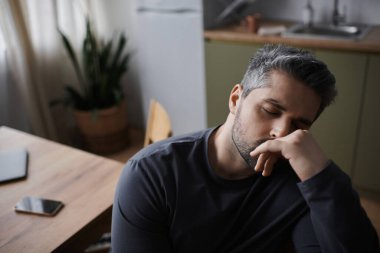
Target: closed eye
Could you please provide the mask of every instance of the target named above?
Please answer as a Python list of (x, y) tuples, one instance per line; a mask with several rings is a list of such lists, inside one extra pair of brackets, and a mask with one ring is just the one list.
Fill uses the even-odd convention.
[(274, 110), (268, 109), (264, 107), (263, 106), (263, 111), (269, 115), (273, 116), (277, 116), (281, 115), (281, 112), (277, 110)]

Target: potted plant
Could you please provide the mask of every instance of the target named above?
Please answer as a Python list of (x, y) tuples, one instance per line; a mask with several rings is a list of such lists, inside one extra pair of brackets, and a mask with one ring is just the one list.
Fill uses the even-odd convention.
[(75, 118), (88, 150), (95, 153), (104, 154), (118, 151), (127, 145), (127, 129), (126, 106), (122, 87), (120, 82), (123, 75), (127, 70), (127, 66), (129, 59), (129, 53), (124, 52), (126, 41), (126, 37), (122, 34), (114, 46), (112, 39), (105, 43), (98, 42), (91, 28), (89, 19), (87, 17), (86, 22), (86, 34), (83, 42), (81, 54), (82, 64), (79, 63), (78, 58), (68, 38), (60, 29), (59, 33), (74, 69), (79, 83), (79, 88), (69, 85), (65, 85), (65, 98), (56, 100), (51, 104), (62, 103), (73, 108)]

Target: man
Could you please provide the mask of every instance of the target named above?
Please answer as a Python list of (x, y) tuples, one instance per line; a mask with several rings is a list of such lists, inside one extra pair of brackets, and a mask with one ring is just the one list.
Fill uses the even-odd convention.
[(379, 252), (379, 245), (376, 233), (360, 204), (358, 196), (352, 188), (350, 180), (323, 152), (308, 130), (322, 112), (333, 100), (336, 94), (334, 77), (323, 63), (306, 51), (284, 46), (265, 46), (252, 58), (242, 83), (234, 86), (229, 97), (229, 114), (225, 123), (218, 127), (183, 136), (174, 137), (151, 145), (129, 160), (121, 176), (115, 198), (112, 223), (112, 252), (119, 252), (266, 252), (283, 252), (291, 240), (296, 252)]

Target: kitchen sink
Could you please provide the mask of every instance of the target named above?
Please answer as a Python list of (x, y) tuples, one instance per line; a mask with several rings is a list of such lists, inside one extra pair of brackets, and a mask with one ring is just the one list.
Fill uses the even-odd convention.
[(282, 35), (282, 36), (286, 37), (290, 37), (312, 39), (329, 39), (352, 40), (356, 41), (363, 39), (367, 35), (371, 28), (371, 27), (367, 26), (345, 25), (337, 25), (339, 26), (329, 25), (317, 24), (310, 26), (306, 26), (301, 24), (297, 24), (288, 28)]

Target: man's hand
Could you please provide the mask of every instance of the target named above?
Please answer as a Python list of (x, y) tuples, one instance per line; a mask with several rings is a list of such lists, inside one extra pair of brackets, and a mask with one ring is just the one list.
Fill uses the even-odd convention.
[(255, 150), (249, 154), (253, 157), (259, 157), (254, 171), (261, 171), (264, 176), (270, 175), (273, 169), (274, 164), (280, 156), (284, 157), (285, 159), (289, 160), (290, 164), (300, 179), (304, 181), (312, 177), (317, 174), (325, 168), (328, 162), (328, 159), (323, 152), (309, 131), (305, 130), (297, 130), (287, 136), (267, 141), (258, 146)]

